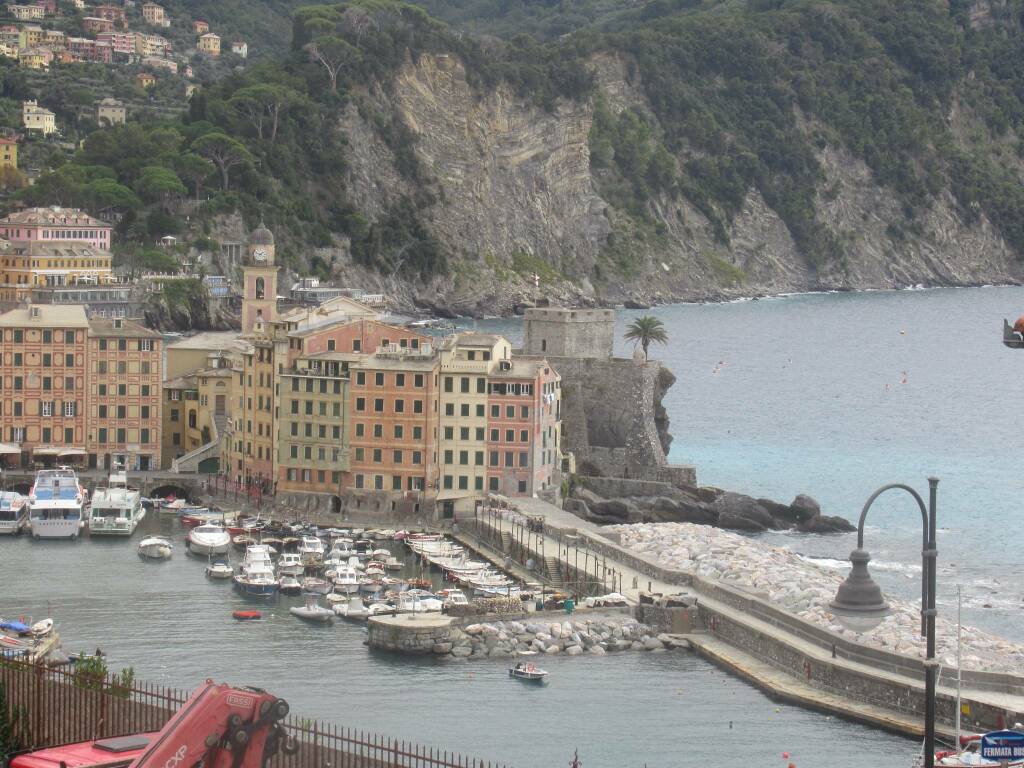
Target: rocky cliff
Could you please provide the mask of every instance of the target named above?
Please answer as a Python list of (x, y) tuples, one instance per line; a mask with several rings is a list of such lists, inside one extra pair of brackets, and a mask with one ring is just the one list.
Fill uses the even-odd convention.
[[(344, 244), (319, 251), (341, 280), (389, 292), (402, 304), (462, 314), (498, 314), (541, 298), (572, 305), (714, 299), (785, 292), (1017, 282), (1023, 273), (1016, 255), (982, 213), (967, 221), (947, 190), (916, 215), (912, 227), (902, 227), (905, 207), (893, 192), (876, 182), (867, 166), (840, 147), (822, 146), (816, 155), (824, 176), (817, 197), (817, 217), (843, 246), (844, 256), (819, 268), (798, 248), (785, 223), (755, 188), (749, 191), (723, 242), (708, 219), (682, 197), (661, 194), (649, 201), (655, 224), (642, 225), (602, 197), (601, 171), (593, 167), (588, 144), (598, 97), (615, 113), (627, 108), (640, 110), (656, 123), (637, 74), (626, 57), (603, 54), (589, 58), (598, 96), (584, 102), (560, 101), (554, 110), (542, 110), (504, 84), (484, 93), (469, 84), (463, 62), (456, 56), (432, 53), (407, 62), (388, 89), (367, 89), (359, 98), (370, 110), (350, 104), (338, 121), (349, 147), (346, 185), (371, 221), (399, 199), (429, 189), (432, 201), (421, 209), (427, 225), (449, 255), (449, 274), (419, 284), (354, 264)], [(421, 179), (412, 180), (398, 170), (399, 161), (367, 115), (384, 113), (408, 128)]]

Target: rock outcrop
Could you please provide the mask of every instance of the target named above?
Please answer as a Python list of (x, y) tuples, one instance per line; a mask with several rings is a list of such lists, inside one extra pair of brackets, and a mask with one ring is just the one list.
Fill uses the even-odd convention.
[(578, 485), (564, 505), (565, 509), (587, 521), (602, 525), (665, 522), (692, 523), (739, 531), (756, 533), (772, 530), (795, 530), (808, 533), (837, 533), (853, 531), (855, 527), (842, 517), (822, 515), (818, 502), (809, 496), (800, 493), (789, 505), (714, 488), (682, 487), (671, 488), (672, 496), (652, 495), (637, 495), (603, 499), (584, 485)]

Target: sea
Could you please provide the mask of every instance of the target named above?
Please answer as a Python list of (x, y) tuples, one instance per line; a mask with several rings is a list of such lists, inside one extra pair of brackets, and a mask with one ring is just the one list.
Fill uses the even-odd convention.
[[(270, 601), (263, 622), (235, 623), (229, 612), (253, 603), (203, 576), (204, 561), (184, 554), (182, 529), (168, 516), (149, 515), (143, 528), (169, 534), (179, 543), (170, 562), (141, 562), (132, 541), (35, 542), (26, 537), (0, 540), (0, 616), (54, 617), (68, 650), (104, 649), (112, 668), (133, 667), (138, 678), (189, 688), (208, 678), (260, 686), (288, 699), (295, 714), (438, 746), (513, 766), (567, 766), (575, 750), (585, 768), (727, 766), (852, 768), (867, 765), (908, 765), (920, 743), (830, 716), (785, 705), (687, 652), (635, 653), (543, 659), (551, 682), (535, 688), (508, 679), (504, 662), (413, 659), (369, 651), (359, 625), (310, 626), (289, 615), (290, 597)], [(955, 617), (959, 586), (964, 623), (1024, 641), (1021, 503), (1021, 422), (1014, 388), (1024, 370), (1024, 353), (1001, 345), (1001, 320), (1024, 313), (1024, 289), (999, 287), (802, 295), (719, 304), (675, 305), (618, 313), (616, 352), (633, 354), (623, 330), (636, 315), (655, 314), (667, 328), (669, 343), (650, 348), (678, 377), (663, 401), (671, 417), (671, 461), (696, 465), (699, 482), (785, 502), (802, 492), (817, 498), (824, 512), (856, 520), (866, 499), (881, 485), (899, 481), (927, 494), (927, 476), (938, 477), (939, 611)], [(909, 497), (890, 491), (871, 508), (864, 533), (875, 575), (887, 593), (911, 599), (920, 592), (921, 517)], [(777, 532), (753, 538), (797, 552), (827, 568), (844, 569), (855, 535), (820, 536)], [(521, 338), (517, 320), (470, 321), (462, 325)]]

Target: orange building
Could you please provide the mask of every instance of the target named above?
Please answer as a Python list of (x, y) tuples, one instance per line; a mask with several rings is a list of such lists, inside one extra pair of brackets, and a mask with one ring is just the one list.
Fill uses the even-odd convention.
[(86, 449), (89, 467), (109, 468), (115, 463), (130, 470), (144, 471), (159, 468), (161, 448), (161, 429), (162, 335), (129, 320), (93, 318), (89, 322)]

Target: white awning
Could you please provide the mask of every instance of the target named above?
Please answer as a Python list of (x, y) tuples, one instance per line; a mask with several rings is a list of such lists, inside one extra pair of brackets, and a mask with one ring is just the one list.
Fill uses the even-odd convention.
[(58, 453), (58, 457), (62, 458), (66, 457), (79, 456), (84, 456), (88, 454), (84, 449), (78, 448), (70, 448), (62, 450)]
[(6, 443), (0, 443), (0, 455), (20, 455), (21, 450), (18, 446)]
[(41, 447), (37, 447), (31, 450), (34, 456), (58, 456), (64, 449), (60, 447), (45, 446)]

